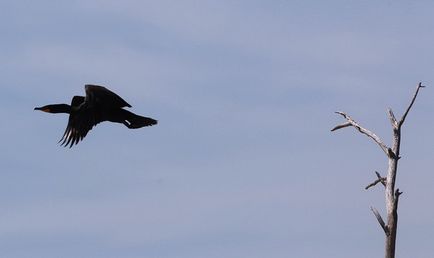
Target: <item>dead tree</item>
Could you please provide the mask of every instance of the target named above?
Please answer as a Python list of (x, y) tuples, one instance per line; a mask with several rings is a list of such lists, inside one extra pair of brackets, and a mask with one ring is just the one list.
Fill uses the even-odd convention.
[(388, 114), (393, 130), (393, 139), (392, 147), (388, 147), (376, 134), (360, 125), (344, 112), (335, 112), (340, 115), (341, 115), (345, 118), (346, 122), (336, 126), (330, 131), (333, 131), (351, 126), (358, 130), (361, 133), (367, 136), (377, 143), (386, 155), (388, 159), (388, 167), (387, 176), (383, 177), (377, 172), (375, 172), (378, 179), (364, 188), (367, 189), (380, 183), (385, 187), (385, 193), (387, 217), (387, 221), (385, 222), (378, 211), (373, 206), (371, 209), (383, 230), (386, 236), (385, 247), (385, 258), (395, 258), (395, 248), (397, 228), (398, 215), (397, 211), (399, 198), (402, 193), (398, 188), (395, 191), (395, 182), (398, 162), (400, 158), (401, 129), (409, 112), (412, 107), (421, 88), (425, 87), (419, 83), (412, 99), (409, 105), (400, 120), (396, 119), (394, 114), (390, 108), (388, 110)]

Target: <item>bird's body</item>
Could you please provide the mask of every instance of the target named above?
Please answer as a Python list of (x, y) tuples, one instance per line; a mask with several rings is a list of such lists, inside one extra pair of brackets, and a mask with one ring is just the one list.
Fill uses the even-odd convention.
[(41, 107), (36, 107), (35, 110), (39, 110), (51, 113), (69, 113), (68, 125), (60, 141), (62, 145), (71, 147), (76, 144), (86, 136), (89, 131), (96, 125), (101, 122), (106, 121), (121, 123), (131, 129), (134, 129), (157, 124), (157, 120), (150, 118), (137, 115), (122, 108), (129, 107), (132, 106), (115, 93), (102, 86), (94, 85), (85, 85), (86, 96), (75, 96), (72, 98), (71, 105), (63, 104), (54, 104)]

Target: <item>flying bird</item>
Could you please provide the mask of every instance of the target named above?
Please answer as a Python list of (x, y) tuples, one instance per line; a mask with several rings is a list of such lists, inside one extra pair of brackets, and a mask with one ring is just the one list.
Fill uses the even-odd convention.
[(147, 117), (139, 116), (123, 108), (132, 106), (115, 93), (102, 86), (86, 84), (85, 87), (86, 96), (75, 96), (72, 98), (71, 105), (65, 104), (53, 104), (40, 107), (35, 107), (34, 110), (39, 110), (50, 113), (69, 113), (69, 119), (65, 132), (59, 142), (62, 145), (71, 147), (83, 139), (91, 129), (99, 123), (106, 121), (121, 123), (130, 129), (134, 129), (157, 124), (157, 120)]

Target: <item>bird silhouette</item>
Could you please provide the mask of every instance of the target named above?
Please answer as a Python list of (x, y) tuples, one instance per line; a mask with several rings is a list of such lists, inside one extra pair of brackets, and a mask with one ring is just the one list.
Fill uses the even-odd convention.
[(72, 98), (71, 105), (65, 104), (52, 104), (34, 108), (34, 110), (38, 110), (50, 113), (68, 113), (69, 117), (68, 124), (62, 137), (59, 141), (62, 145), (71, 147), (83, 139), (91, 129), (99, 123), (106, 121), (121, 123), (131, 129), (135, 129), (147, 126), (151, 126), (157, 124), (157, 120), (147, 117), (139, 116), (123, 108), (132, 106), (116, 94), (103, 86), (87, 84), (85, 87), (86, 96), (75, 96)]

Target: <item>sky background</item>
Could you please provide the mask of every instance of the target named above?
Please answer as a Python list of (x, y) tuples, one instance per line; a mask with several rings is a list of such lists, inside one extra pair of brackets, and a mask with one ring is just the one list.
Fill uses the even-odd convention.
[[(165, 1), (0, 1), (0, 104), (1, 125), (0, 186), (0, 257), (179, 258), (280, 258), (287, 257), (362, 258), (383, 256), (384, 234), (370, 210), (373, 205), (384, 215), (384, 192), (379, 186), (365, 192), (364, 187), (375, 179), (374, 170), (385, 174), (388, 160), (378, 146), (351, 127), (331, 133), (330, 129), (344, 120), (333, 112), (343, 110), (390, 145), (391, 129), (386, 113), (389, 106), (401, 117), (419, 81), (425, 85), (404, 125), (397, 185), (404, 193), (400, 200), (397, 257), (434, 257), (433, 157), (434, 35), (434, 3), (430, 1), (383, 0), (377, 1), (255, 1)], [(86, 83), (104, 85), (117, 93), (133, 106), (130, 111), (160, 120), (157, 126), (132, 131), (120, 124), (102, 123), (92, 130), (82, 142), (70, 149), (57, 145), (67, 124), (67, 116), (33, 111), (33, 107), (55, 103), (69, 103), (73, 95), (83, 95)]]

